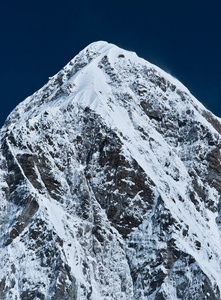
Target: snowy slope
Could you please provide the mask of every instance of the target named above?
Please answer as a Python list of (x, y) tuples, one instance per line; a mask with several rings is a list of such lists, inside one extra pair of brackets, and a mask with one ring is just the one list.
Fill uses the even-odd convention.
[(221, 190), (220, 138), (221, 132), (221, 121), (203, 107), (178, 80), (132, 53), (105, 42), (97, 42), (88, 46), (57, 74), (51, 78), (45, 86), (17, 106), (9, 116), (1, 131), (1, 181), (0, 223), (1, 229), (0, 250), (0, 299), (176, 299), (220, 299), (221, 279), (220, 210), (219, 197)]

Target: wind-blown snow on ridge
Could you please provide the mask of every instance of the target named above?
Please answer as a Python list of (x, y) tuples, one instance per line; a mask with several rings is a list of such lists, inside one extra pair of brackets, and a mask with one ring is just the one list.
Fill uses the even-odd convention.
[(7, 119), (1, 131), (2, 150), (1, 155), (1, 242), (0, 261), (3, 271), (0, 277), (0, 296), (4, 299), (220, 299), (221, 280), (220, 241), (220, 220), (219, 197), (221, 190), (220, 138), (221, 130), (220, 120), (205, 109), (178, 80), (132, 53), (105, 42), (96, 42), (85, 48), (42, 88), (17, 106)]

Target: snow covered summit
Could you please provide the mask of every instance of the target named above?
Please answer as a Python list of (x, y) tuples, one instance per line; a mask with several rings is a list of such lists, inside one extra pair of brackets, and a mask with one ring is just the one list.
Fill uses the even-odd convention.
[(71, 299), (126, 299), (220, 299), (221, 281), (220, 237), (221, 217), (219, 198), (221, 191), (221, 140), (221, 121), (203, 107), (178, 80), (132, 53), (105, 42), (96, 42), (85, 48), (41, 89), (18, 105), (9, 116), (1, 130), (0, 177), (0, 226), (1, 230), (0, 249), (0, 299), (44, 300)]

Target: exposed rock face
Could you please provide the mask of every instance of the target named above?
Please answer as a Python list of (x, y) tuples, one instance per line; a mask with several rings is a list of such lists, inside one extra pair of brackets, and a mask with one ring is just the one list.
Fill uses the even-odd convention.
[(1, 230), (0, 249), (0, 299), (44, 300), (49, 299), (118, 299), (220, 299), (221, 279), (220, 209), (221, 177), (221, 125), (220, 120), (205, 109), (182, 84), (155, 66), (139, 58), (134, 54), (104, 42), (97, 42), (88, 46), (40, 90), (23, 102), (11, 113), (1, 131), (0, 178), (0, 226)]

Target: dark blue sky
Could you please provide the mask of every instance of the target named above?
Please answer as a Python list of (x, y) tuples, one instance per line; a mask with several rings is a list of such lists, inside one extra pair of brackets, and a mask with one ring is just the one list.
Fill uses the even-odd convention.
[(103, 40), (114, 43), (123, 48), (134, 51), (139, 55), (169, 72), (177, 78), (208, 108), (221, 118), (221, 94), (220, 90), (221, 74), (221, 0), (180, 0), (154, 1), (142, 0), (130, 1), (112, 0), (107, 2), (99, 0), (64, 0), (60, 1), (52, 0), (25, 1), (21, 0), (1, 0), (0, 9), (1, 43), (0, 47), (1, 73), (1, 98), (0, 121), (0, 127), (9, 113), (16, 105), (38, 89), (47, 82), (48, 78), (56, 73), (81, 50), (90, 43), (99, 40)]

